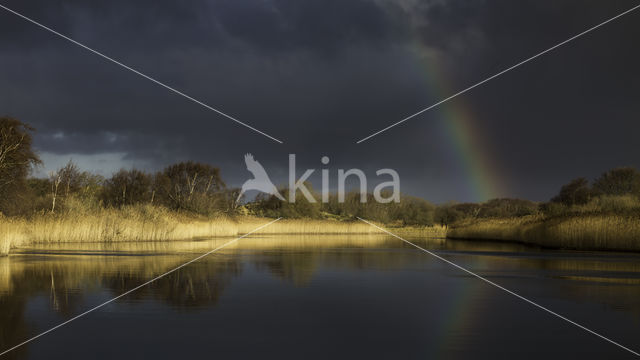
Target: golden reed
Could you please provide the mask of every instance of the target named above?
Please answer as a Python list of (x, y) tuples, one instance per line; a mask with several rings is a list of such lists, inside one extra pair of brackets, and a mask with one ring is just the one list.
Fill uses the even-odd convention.
[(580, 214), (582, 215), (547, 219), (541, 216), (528, 216), (520, 218), (506, 219), (490, 219), (476, 220), (464, 222), (448, 230), (447, 234), (449, 238), (516, 241), (545, 247), (589, 250), (640, 251), (640, 221), (637, 217), (611, 214), (596, 214), (592, 215)]
[[(230, 237), (244, 234), (272, 220), (268, 219), (245, 216), (233, 218), (221, 217), (212, 219), (195, 217), (170, 211), (162, 208), (145, 205), (128, 207), (121, 209), (102, 209), (77, 213), (71, 212), (64, 214), (45, 214), (26, 219), (0, 218), (0, 255), (9, 253), (10, 249), (35, 244), (62, 243), (87, 243), (135, 241), (163, 241), (215, 237)], [(381, 232), (373, 226), (357, 221), (318, 220), (304, 219), (283, 219), (256, 232), (256, 234), (376, 234)], [(445, 236), (444, 229), (437, 227), (397, 228), (391, 231), (428, 236)]]

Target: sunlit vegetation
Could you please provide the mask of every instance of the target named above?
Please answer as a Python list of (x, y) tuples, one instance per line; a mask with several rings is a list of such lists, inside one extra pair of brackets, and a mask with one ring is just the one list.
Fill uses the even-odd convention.
[[(436, 207), (422, 199), (406, 197), (399, 203), (379, 204), (369, 194), (367, 203), (360, 203), (359, 193), (348, 194), (343, 203), (333, 194), (328, 203), (310, 202), (298, 195), (295, 203), (284, 202), (274, 197), (261, 197), (245, 205), (236, 203), (238, 189), (226, 187), (218, 168), (208, 164), (188, 161), (170, 165), (154, 174), (135, 169), (123, 169), (107, 178), (84, 171), (71, 161), (63, 167), (49, 173), (47, 178), (28, 177), (30, 170), (41, 163), (31, 146), (31, 127), (12, 118), (0, 118), (0, 254), (7, 254), (11, 248), (33, 244), (139, 241), (158, 241), (239, 235), (246, 233), (276, 218), (285, 218), (259, 232), (273, 234), (361, 234), (378, 233), (378, 229), (357, 220), (358, 216), (396, 227), (410, 227), (410, 231), (415, 233), (444, 235), (442, 227), (433, 227)], [(289, 195), (285, 188), (280, 193)]]
[[(343, 200), (331, 193), (326, 202), (307, 184), (317, 202), (311, 202), (298, 193), (295, 202), (283, 201), (272, 195), (259, 196), (246, 204), (235, 203), (240, 190), (226, 186), (218, 168), (209, 164), (187, 161), (170, 165), (154, 174), (135, 169), (123, 169), (107, 178), (81, 170), (71, 161), (45, 178), (29, 177), (30, 170), (42, 163), (31, 147), (32, 128), (12, 118), (0, 118), (0, 255), (9, 253), (11, 248), (35, 244), (58, 243), (109, 243), (127, 241), (161, 241), (213, 237), (226, 237), (244, 234), (276, 218), (284, 219), (261, 230), (262, 234), (373, 234), (381, 231), (360, 221), (358, 217), (382, 224), (396, 233), (424, 236), (521, 241), (545, 246), (590, 249), (640, 250), (640, 174), (635, 168), (621, 168), (610, 170), (591, 183), (586, 178), (577, 178), (563, 186), (556, 197), (543, 204), (521, 199), (493, 199), (483, 203), (450, 203), (437, 206), (423, 199), (401, 195), (400, 202), (378, 203), (371, 194), (364, 194), (367, 201), (363, 202), (359, 192), (348, 193)], [(289, 190), (283, 187), (279, 192), (288, 198)]]
[(587, 215), (587, 216), (556, 218), (547, 218), (540, 216), (504, 219), (490, 219), (462, 222), (448, 230), (447, 235), (452, 238), (518, 241), (547, 247), (575, 249), (640, 251), (640, 227), (637, 219), (614, 215)]
[[(75, 210), (65, 215), (47, 214), (26, 219), (0, 219), (2, 250), (6, 255), (11, 247), (21, 247), (36, 244), (61, 243), (80, 243), (146, 241), (160, 241), (205, 238), (212, 237), (233, 237), (250, 232), (273, 220), (246, 216), (208, 218), (182, 214), (161, 207), (149, 205), (137, 205), (117, 209), (109, 208), (87, 213)], [(362, 222), (303, 219), (284, 219), (259, 230), (254, 234), (380, 234), (380, 230)]]
[[(518, 212), (505, 216), (484, 217), (458, 212), (456, 221), (447, 232), (448, 236), (455, 238), (504, 240), (519, 241), (549, 247), (556, 247), (576, 249), (611, 250), (640, 251), (640, 173), (635, 168), (616, 168), (604, 173), (591, 184), (584, 177), (573, 180), (561, 188), (559, 194), (549, 202), (540, 204), (518, 214)], [(475, 209), (482, 208), (483, 204), (477, 204)]]
[[(183, 215), (155, 206), (142, 205), (116, 209), (103, 209), (96, 213), (84, 214), (75, 213), (65, 216), (44, 215), (28, 219), (0, 219), (0, 240), (2, 254), (8, 254), (11, 247), (22, 247), (40, 244), (74, 243), (75, 248), (86, 248), (79, 244), (90, 244), (91, 249), (96, 250), (102, 248), (95, 243), (106, 243), (135, 242), (152, 244), (165, 241), (217, 237), (229, 238), (245, 234), (273, 220), (272, 219), (247, 216), (208, 218)], [(367, 234), (384, 234), (378, 229), (361, 221), (343, 221), (320, 219), (283, 219), (253, 233), (257, 234), (322, 234), (326, 235)], [(394, 233), (411, 236), (445, 237), (446, 229), (437, 225), (427, 227), (389, 227)], [(140, 245), (144, 248), (158, 249), (158, 245)]]

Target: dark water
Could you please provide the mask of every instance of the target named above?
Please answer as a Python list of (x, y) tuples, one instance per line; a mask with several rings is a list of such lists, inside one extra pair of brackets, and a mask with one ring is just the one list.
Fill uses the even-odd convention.
[[(322, 236), (318, 237), (275, 236), (249, 238), (184, 268), (144, 288), (60, 328), (4, 356), (8, 358), (52, 359), (139, 358), (241, 358), (315, 359), (334, 358), (460, 359), (471, 358), (634, 358), (630, 353), (391, 237)], [(121, 244), (68, 252), (63, 246), (25, 250), (0, 261), (0, 352), (219, 245), (224, 240), (162, 244)], [(442, 256), (618, 342), (635, 350), (640, 350), (640, 256), (629, 254), (591, 253), (550, 251), (510, 244), (412, 239)]]

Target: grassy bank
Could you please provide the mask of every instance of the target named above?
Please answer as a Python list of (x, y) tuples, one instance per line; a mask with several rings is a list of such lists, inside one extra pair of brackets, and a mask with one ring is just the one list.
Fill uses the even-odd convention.
[(608, 214), (579, 214), (574, 216), (546, 217), (540, 215), (503, 219), (484, 219), (468, 220), (451, 227), (447, 232), (448, 238), (516, 241), (551, 248), (560, 248), (586, 250), (640, 251), (640, 219), (635, 216)]
[[(273, 219), (248, 216), (209, 218), (183, 214), (147, 204), (116, 209), (99, 209), (69, 212), (61, 214), (44, 214), (26, 218), (0, 218), (0, 255), (9, 254), (9, 249), (39, 244), (80, 243), (152, 242), (217, 237), (232, 237), (247, 233)], [(438, 226), (426, 227), (415, 227), (387, 226), (389, 230), (402, 236), (443, 237), (467, 239), (513, 241), (553, 248), (591, 250), (640, 251), (640, 220), (638, 216), (614, 214), (573, 213), (553, 217), (542, 215), (534, 215), (511, 218), (468, 219), (457, 223), (446, 230)], [(256, 232), (256, 234), (376, 234), (382, 231), (365, 223), (357, 221), (295, 219), (283, 219)]]
[[(165, 241), (212, 237), (228, 237), (242, 235), (273, 220), (248, 216), (208, 218), (182, 214), (159, 207), (142, 205), (115, 209), (99, 209), (92, 211), (70, 212), (63, 214), (45, 214), (34, 216), (28, 219), (16, 218), (0, 218), (0, 254), (8, 254), (11, 248), (36, 244), (59, 243), (85, 243), (135, 241)], [(256, 232), (256, 234), (368, 234), (381, 233), (378, 229), (359, 221), (313, 220), (305, 219), (283, 219)], [(400, 232), (414, 234), (434, 236), (444, 236), (444, 230), (438, 227), (395, 229)]]

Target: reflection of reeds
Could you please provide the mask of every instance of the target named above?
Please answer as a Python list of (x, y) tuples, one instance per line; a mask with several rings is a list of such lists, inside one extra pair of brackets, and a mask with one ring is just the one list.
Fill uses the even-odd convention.
[(602, 215), (583, 215), (546, 219), (536, 216), (508, 219), (491, 219), (471, 221), (459, 225), (447, 231), (447, 236), (452, 238), (506, 240), (517, 241), (549, 247), (579, 249), (640, 251), (640, 220), (636, 217), (616, 215)]
[[(104, 209), (90, 212), (35, 216), (29, 220), (0, 218), (0, 254), (8, 254), (9, 249), (34, 244), (67, 243), (108, 243), (128, 241), (162, 241), (212, 237), (224, 237), (235, 236), (249, 232), (272, 220), (252, 217), (229, 218), (225, 217), (209, 219), (190, 216), (147, 205), (130, 207), (119, 209)], [(283, 219), (260, 230), (255, 234), (369, 234), (380, 233), (378, 229), (362, 222), (352, 222), (327, 220)], [(416, 234), (443, 236), (443, 229), (436, 227), (405, 230)]]
[[(24, 247), (16, 250), (16, 254), (29, 254), (35, 251), (46, 254), (57, 255), (103, 255), (117, 253), (124, 253), (130, 255), (157, 254), (174, 254), (178, 253), (193, 254), (201, 254), (226, 243), (230, 241), (230, 238), (209, 238), (205, 239), (178, 241), (137, 241), (103, 242), (93, 243), (87, 242), (81, 243), (53, 242)], [(224, 251), (247, 250), (302, 249), (351, 248), (372, 247), (380, 245), (390, 241), (397, 244), (397, 240), (385, 234), (363, 234), (357, 235), (351, 234), (333, 235), (293, 234), (289, 235), (279, 234), (259, 234), (246, 237), (225, 247)]]
[[(267, 227), (261, 229), (256, 233), (263, 234), (360, 234), (381, 233), (377, 229), (363, 222), (345, 222), (330, 220), (292, 219), (283, 219)], [(238, 221), (238, 233), (246, 233), (265, 223), (265, 219), (255, 218), (245, 218)]]
[(8, 259), (0, 259), (0, 292), (6, 292), (10, 291), (10, 287), (11, 283), (10, 278), (11, 264)]
[[(35, 245), (31, 248), (19, 249), (14, 257), (0, 258), (0, 294), (12, 292), (16, 286), (25, 289), (41, 288), (46, 289), (52, 288), (52, 273), (54, 274), (56, 290), (83, 288), (97, 279), (107, 279), (112, 282), (121, 277), (131, 280), (135, 280), (136, 284), (165, 272), (182, 264), (188, 260), (228, 242), (229, 238), (212, 238), (200, 240), (153, 242), (120, 242), (82, 243), (54, 242)], [(303, 254), (302, 261), (296, 264), (295, 270), (306, 271), (307, 260), (314, 259), (311, 263), (326, 256), (332, 258), (334, 253), (326, 250), (342, 248), (351, 249), (384, 247), (398, 245), (398, 240), (385, 234), (339, 235), (287, 235), (265, 234), (246, 237), (226, 247), (215, 256), (204, 259), (200, 262), (216, 264), (216, 269), (222, 271), (236, 262), (235, 254), (247, 252), (257, 255), (256, 261), (262, 261), (273, 266), (280, 266), (273, 260), (283, 261), (283, 257), (293, 261)], [(341, 256), (331, 261), (340, 261), (342, 266), (358, 267), (368, 264), (380, 268), (393, 265), (401, 267), (409, 254), (400, 255), (383, 252), (373, 252), (367, 255), (375, 260), (365, 261), (356, 252), (348, 257)], [(198, 265), (180, 270), (201, 271), (200, 275), (205, 278), (211, 276), (211, 272), (203, 271)], [(27, 256), (36, 250), (40, 256), (34, 258)], [(110, 254), (126, 254), (132, 256), (107, 256)], [(154, 253), (157, 256), (133, 256)]]

